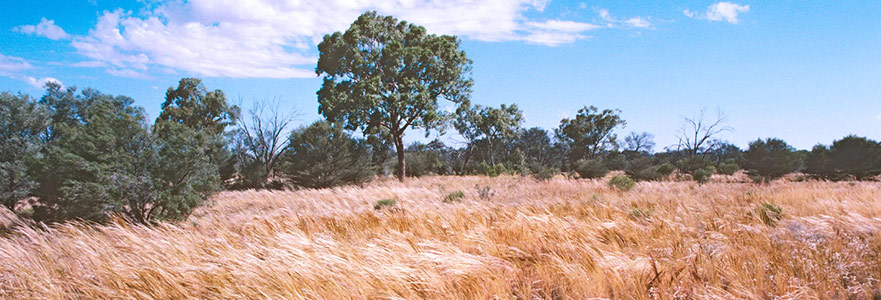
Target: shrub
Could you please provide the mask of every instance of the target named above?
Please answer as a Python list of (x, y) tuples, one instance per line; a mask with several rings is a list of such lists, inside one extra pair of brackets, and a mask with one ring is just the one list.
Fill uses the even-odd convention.
[(490, 200), (495, 194), (495, 192), (488, 186), (477, 186), (477, 192), (480, 199), (485, 200)]
[(834, 142), (832, 146), (828, 148), (820, 145), (816, 146), (806, 159), (806, 167), (805, 172), (817, 177), (834, 180), (838, 180), (850, 178), (862, 179), (868, 179), (877, 175), (881, 174), (881, 143), (862, 137), (854, 136), (850, 135)]
[(708, 183), (710, 179), (713, 174), (713, 171), (709, 169), (699, 169), (695, 171), (694, 171), (692, 175), (694, 180), (700, 184)]
[(643, 181), (656, 180), (660, 178), (661, 176), (658, 171), (659, 166), (653, 166), (650, 158), (641, 157), (632, 160), (628, 162), (627, 168), (625, 169), (625, 173), (632, 178), (636, 180)]
[(665, 177), (671, 175), (676, 169), (676, 167), (672, 164), (668, 163), (664, 163), (659, 166), (658, 167), (656, 171), (660, 176)]
[(772, 138), (764, 140), (759, 139), (750, 143), (749, 148), (744, 154), (744, 165), (750, 177), (759, 182), (765, 182), (779, 178), (789, 173), (796, 171), (801, 165), (801, 159), (792, 146), (790, 146), (780, 139)]
[(720, 163), (719, 163), (716, 169), (720, 174), (727, 175), (732, 175), (741, 168), (740, 167), (733, 159), (729, 159), (725, 161)]
[(693, 174), (698, 170), (704, 169), (708, 169), (712, 167), (712, 162), (707, 159), (695, 156), (696, 157), (689, 157), (681, 159), (677, 162), (678, 168), (682, 174)]
[(444, 197), (443, 201), (444, 203), (448, 203), (459, 202), (465, 196), (464, 192), (460, 190), (461, 191), (456, 191), (449, 193)]
[(549, 180), (556, 176), (556, 169), (550, 168), (544, 168), (537, 172), (537, 173), (533, 174), (533, 177), (538, 180), (543, 181)]
[(605, 166), (601, 160), (595, 159), (585, 159), (577, 161), (575, 168), (576, 173), (582, 178), (601, 178), (608, 174), (609, 170)]
[(629, 177), (625, 175), (616, 175), (611, 178), (609, 182), (609, 186), (620, 191), (628, 191), (632, 189), (635, 185), (635, 181)]
[(380, 210), (387, 207), (392, 207), (396, 205), (396, 199), (392, 199), (388, 198), (390, 199), (382, 199), (375, 202), (374, 209), (376, 210)]
[(763, 223), (768, 226), (772, 226), (776, 224), (782, 217), (782, 209), (778, 206), (771, 203), (766, 202), (756, 207), (755, 212), (756, 214)]
[(299, 128), (290, 134), (288, 150), (280, 157), (279, 173), (294, 185), (309, 188), (324, 188), (348, 184), (354, 184), (366, 182), (374, 176), (375, 169), (371, 161), (367, 145), (362, 140), (354, 139), (339, 126), (323, 121), (318, 121), (305, 128)]

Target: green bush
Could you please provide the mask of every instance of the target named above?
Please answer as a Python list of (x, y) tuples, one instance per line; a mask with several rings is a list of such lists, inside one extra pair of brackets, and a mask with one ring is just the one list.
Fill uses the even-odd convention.
[(609, 186), (620, 191), (629, 191), (635, 186), (636, 182), (628, 176), (624, 175), (616, 175), (611, 178), (609, 182)]
[(700, 184), (708, 183), (713, 174), (713, 171), (709, 169), (699, 169), (695, 171), (694, 171), (692, 175), (694, 180)]
[(387, 207), (392, 207), (396, 205), (396, 200), (394, 199), (382, 199), (375, 202), (374, 209), (376, 210), (380, 210)]
[(778, 206), (771, 203), (766, 202), (756, 207), (755, 212), (759, 218), (765, 225), (772, 226), (776, 224), (782, 217), (782, 209)]
[(676, 169), (676, 168), (673, 164), (669, 163), (664, 163), (659, 166), (658, 167), (656, 171), (660, 176), (665, 177), (671, 175)]
[(625, 173), (632, 178), (639, 181), (645, 181), (656, 180), (663, 176), (658, 173), (659, 166), (653, 166), (650, 158), (641, 157), (629, 161), (625, 170)]
[(601, 178), (605, 176), (609, 171), (606, 167), (601, 160), (595, 159), (584, 159), (578, 161), (575, 166), (575, 170), (579, 177), (584, 178)]
[(677, 162), (677, 166), (681, 173), (686, 174), (693, 174), (697, 171), (703, 169), (707, 169), (709, 170), (712, 166), (712, 162), (707, 159), (695, 156), (696, 157), (688, 157), (681, 159)]
[(324, 188), (348, 184), (356, 184), (365, 182), (373, 178), (375, 170), (370, 158), (368, 147), (364, 141), (352, 138), (349, 134), (343, 131), (342, 127), (325, 121), (318, 121), (305, 128), (299, 128), (290, 134), (288, 150), (280, 158), (278, 172), (291, 183), (297, 186), (312, 188)]
[(538, 180), (543, 181), (549, 180), (556, 176), (557, 171), (555, 170), (557, 169), (549, 168), (544, 168), (539, 171), (538, 172), (533, 174), (533, 177)]
[(459, 202), (465, 196), (464, 192), (460, 190), (461, 191), (456, 191), (449, 193), (444, 197), (443, 201), (444, 203), (448, 203)]
[(727, 175), (732, 175), (741, 168), (739, 166), (733, 159), (729, 159), (724, 162), (719, 163), (716, 169), (720, 174)]
[(801, 157), (792, 146), (790, 146), (782, 140), (774, 138), (769, 138), (765, 140), (759, 139), (750, 143), (749, 148), (744, 154), (744, 166), (748, 171), (749, 176), (757, 182), (767, 182), (776, 179), (793, 172), (799, 169), (802, 163)]

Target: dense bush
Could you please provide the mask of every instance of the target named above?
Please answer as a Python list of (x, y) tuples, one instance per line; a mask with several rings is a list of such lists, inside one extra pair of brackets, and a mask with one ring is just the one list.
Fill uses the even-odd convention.
[(656, 171), (659, 175), (663, 177), (671, 175), (676, 169), (676, 168), (673, 164), (669, 163), (664, 163), (660, 165), (659, 165)]
[(737, 172), (740, 168), (740, 167), (736, 162), (734, 159), (728, 159), (722, 162), (721, 162), (717, 165), (716, 169), (719, 174), (728, 175), (732, 175)]
[(605, 176), (609, 171), (601, 160), (595, 159), (584, 159), (577, 162), (574, 169), (578, 175), (582, 178), (601, 178)]
[(375, 173), (375, 169), (371, 162), (369, 150), (366, 144), (363, 140), (354, 139), (339, 126), (334, 125), (326, 121), (318, 121), (307, 127), (302, 127), (290, 133), (288, 150), (281, 156), (278, 172), (296, 186), (311, 188), (323, 188), (349, 184), (362, 183), (371, 179)]
[(617, 190), (622, 191), (629, 191), (635, 186), (636, 182), (628, 176), (624, 175), (616, 175), (611, 178), (609, 182), (609, 186)]
[(839, 180), (852, 178), (864, 180), (881, 174), (881, 143), (862, 137), (848, 136), (833, 142), (832, 146), (828, 147), (818, 145), (807, 155), (805, 172), (816, 177), (833, 180)]
[(677, 163), (678, 170), (683, 174), (692, 174), (697, 171), (702, 169), (706, 170), (711, 168), (713, 164), (709, 159), (704, 158), (697, 156), (691, 156), (680, 159)]
[(0, 204), (12, 211), (20, 200), (26, 198), (36, 186), (36, 182), (30, 172), (27, 164), (37, 159), (41, 146), (40, 136), (47, 125), (48, 119), (45, 110), (30, 97), (25, 95), (15, 95), (4, 92), (0, 94)]
[(627, 164), (627, 168), (625, 170), (625, 174), (634, 179), (640, 181), (647, 181), (660, 179), (663, 176), (658, 172), (659, 166), (655, 166), (650, 158), (645, 157), (641, 157), (630, 160)]
[(693, 172), (692, 176), (694, 180), (700, 184), (708, 183), (713, 174), (713, 170), (705, 168), (703, 169), (699, 169)]
[(749, 148), (743, 155), (744, 165), (750, 177), (759, 182), (766, 182), (796, 171), (801, 167), (801, 158), (794, 148), (790, 146), (782, 140), (774, 138), (769, 138), (765, 140), (760, 139), (750, 143)]

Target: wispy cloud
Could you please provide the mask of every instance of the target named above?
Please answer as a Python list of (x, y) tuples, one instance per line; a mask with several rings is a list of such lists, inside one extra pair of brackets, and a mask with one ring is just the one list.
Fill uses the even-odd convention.
[(25, 60), (25, 59), (17, 57), (7, 56), (0, 54), (0, 72), (5, 72), (5, 73), (30, 69), (32, 69), (35, 67)]
[(54, 40), (59, 40), (66, 39), (70, 37), (62, 28), (54, 23), (54, 20), (47, 20), (46, 18), (42, 18), (40, 22), (36, 25), (22, 25), (14, 27), (13, 30), (14, 31), (26, 34), (36, 35), (45, 37)]
[[(535, 18), (528, 12), (541, 13), (548, 4), (548, 0), (494, 0), (480, 1), (462, 0), (440, 1), (423, 0), (390, 2), (377, 0), (353, 1), (334, 0), (318, 2), (295, 2), (279, 0), (191, 0), (153, 3), (137, 13), (122, 10), (104, 11), (99, 17), (96, 25), (86, 36), (73, 36), (71, 43), (78, 53), (91, 60), (78, 66), (97, 67), (105, 63), (108, 73), (119, 76), (143, 76), (154, 67), (213, 77), (314, 78), (315, 46), (325, 34), (346, 29), (359, 14), (370, 9), (424, 26), (432, 33), (457, 35), (465, 39), (493, 42), (500, 41), (518, 41), (547, 46), (556, 46), (587, 38), (586, 33), (606, 26), (572, 20)], [(646, 29), (652, 25), (645, 18), (638, 17), (619, 21), (622, 25)], [(37, 32), (38, 24), (21, 30)], [(53, 21), (45, 20), (47, 24), (54, 25)]]
[(596, 10), (603, 23), (608, 27), (627, 27), (631, 28), (648, 29), (653, 27), (652, 23), (649, 19), (639, 16), (628, 18), (621, 18), (613, 17), (607, 9), (598, 9)]
[(710, 20), (711, 21), (724, 21), (733, 24), (738, 24), (739, 20), (738, 18), (741, 13), (749, 12), (750, 8), (749, 5), (741, 5), (730, 2), (720, 2), (710, 5), (705, 12), (701, 13), (692, 11), (688, 9), (684, 9), (683, 13), (690, 18)]

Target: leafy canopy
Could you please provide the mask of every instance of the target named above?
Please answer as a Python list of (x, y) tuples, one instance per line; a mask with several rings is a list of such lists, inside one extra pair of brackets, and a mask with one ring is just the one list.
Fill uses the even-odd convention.
[(445, 99), (457, 103), (467, 102), (470, 95), (472, 81), (470, 77), (471, 62), (459, 48), (460, 41), (455, 36), (427, 34), (425, 28), (372, 12), (365, 12), (344, 33), (336, 32), (325, 37), (318, 47), (320, 52), (316, 73), (324, 76), (322, 86), (318, 91), (319, 112), (332, 122), (342, 122), (347, 129), (360, 129), (369, 135), (386, 131), (395, 144), (398, 155), (400, 179), (404, 179), (403, 133), (410, 128), (432, 129), (441, 127), (445, 118), (438, 106), (438, 99)]

